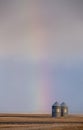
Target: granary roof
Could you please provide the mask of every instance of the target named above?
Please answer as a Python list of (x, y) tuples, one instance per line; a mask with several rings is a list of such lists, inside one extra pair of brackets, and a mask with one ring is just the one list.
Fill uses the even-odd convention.
[(67, 106), (65, 102), (62, 102), (61, 105), (62, 107), (66, 107)]
[(52, 105), (55, 106), (60, 106), (58, 102), (57, 101)]

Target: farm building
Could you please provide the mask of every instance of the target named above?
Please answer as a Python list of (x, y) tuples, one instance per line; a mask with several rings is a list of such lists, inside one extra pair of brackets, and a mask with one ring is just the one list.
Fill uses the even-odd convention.
[(61, 107), (58, 102), (55, 102), (52, 107), (52, 117), (60, 117), (61, 115)]
[(61, 103), (61, 116), (65, 117), (66, 116), (68, 115), (68, 108), (66, 104), (67, 103), (62, 102), (64, 103)]
[(52, 106), (52, 117), (64, 117), (68, 115), (68, 105), (67, 107), (66, 103), (63, 102), (63, 104), (62, 102), (60, 106), (58, 102), (55, 102)]

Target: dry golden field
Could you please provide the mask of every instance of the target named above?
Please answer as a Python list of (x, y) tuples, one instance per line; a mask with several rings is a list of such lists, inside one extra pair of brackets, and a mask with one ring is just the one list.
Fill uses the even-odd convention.
[(0, 114), (0, 130), (83, 130), (83, 116), (79, 115), (69, 115), (68, 117), (62, 118), (64, 117), (58, 118), (52, 118), (51, 115), (43, 114)]

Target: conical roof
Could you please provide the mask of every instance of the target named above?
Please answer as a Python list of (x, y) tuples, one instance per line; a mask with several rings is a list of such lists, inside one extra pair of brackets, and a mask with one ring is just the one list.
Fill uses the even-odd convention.
[(60, 106), (58, 102), (56, 102), (52, 105), (55, 106)]
[(66, 103), (64, 102), (62, 102), (61, 105), (63, 107), (67, 107)]

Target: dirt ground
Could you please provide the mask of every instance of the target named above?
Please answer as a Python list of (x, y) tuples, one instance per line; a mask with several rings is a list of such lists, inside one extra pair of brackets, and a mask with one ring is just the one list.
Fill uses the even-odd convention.
[(0, 130), (83, 130), (83, 116), (81, 115), (70, 115), (66, 117), (54, 118), (51, 117), (51, 115), (43, 114), (0, 114)]

